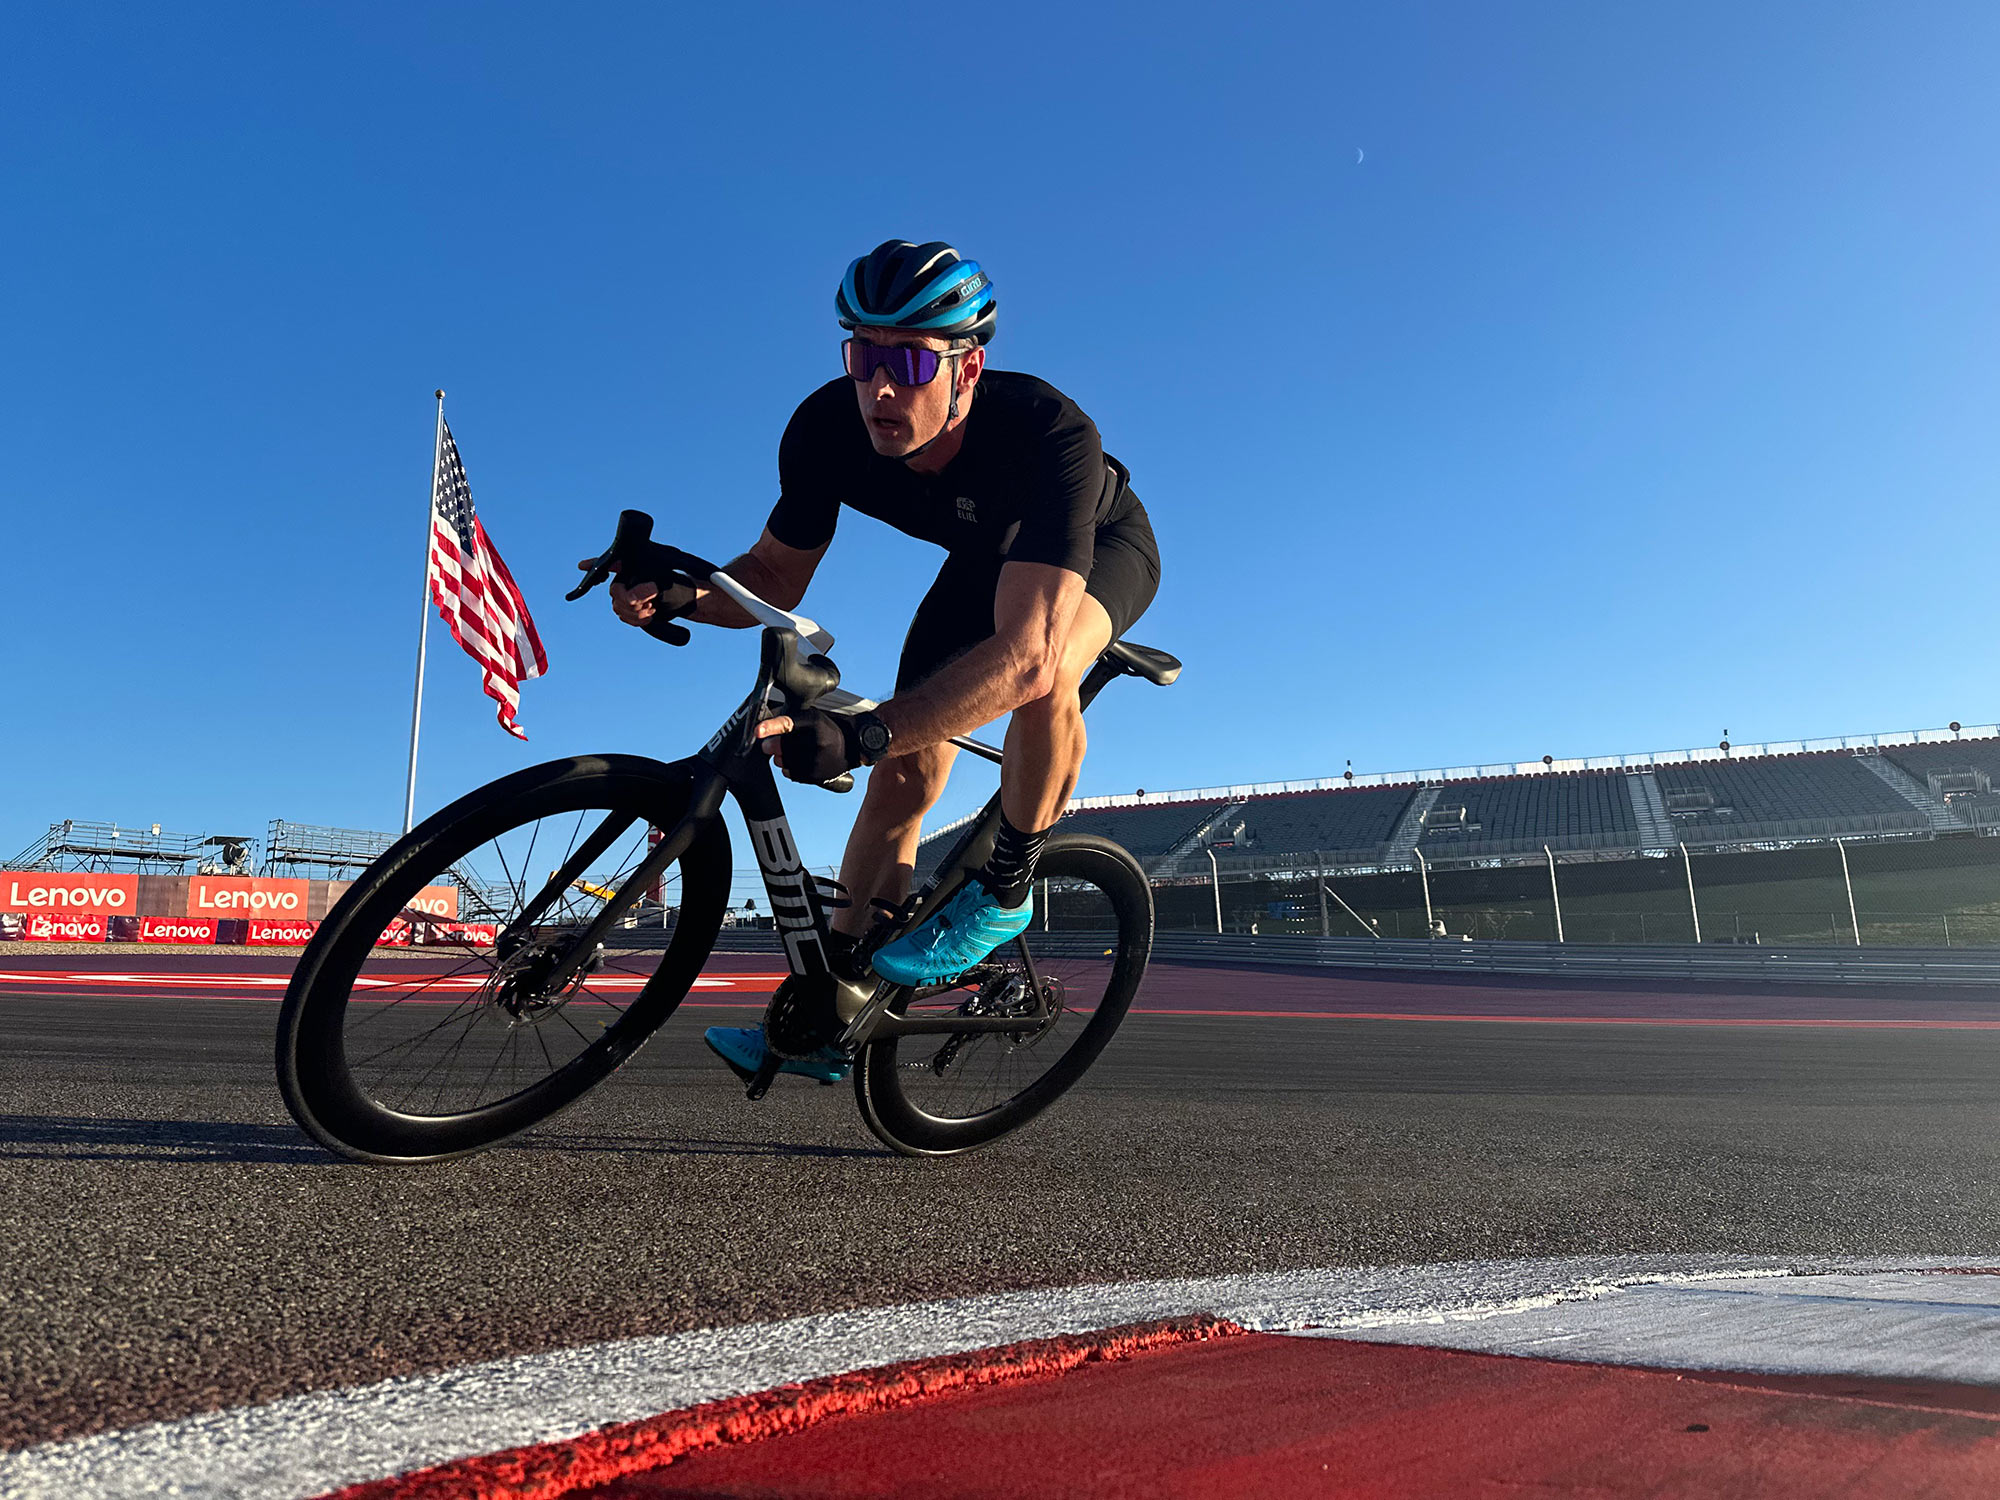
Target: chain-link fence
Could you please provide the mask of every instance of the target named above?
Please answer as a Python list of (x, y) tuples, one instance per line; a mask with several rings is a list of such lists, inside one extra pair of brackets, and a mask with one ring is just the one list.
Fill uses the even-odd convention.
[(1888, 841), (1840, 841), (1770, 849), (1703, 850), (1680, 847), (1659, 855), (1608, 858), (1571, 851), (1475, 867), (1414, 860), (1409, 870), (1319, 870), (1306, 866), (1234, 869), (1219, 861), (1214, 873), (1163, 879), (1154, 885), (1161, 929), (1415, 939), (1430, 936), (1600, 944), (1715, 943), (1894, 946), (2000, 946), (2000, 837)]

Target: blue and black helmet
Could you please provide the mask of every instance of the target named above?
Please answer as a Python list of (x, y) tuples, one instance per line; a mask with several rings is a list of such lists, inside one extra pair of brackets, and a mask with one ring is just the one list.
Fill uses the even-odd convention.
[(850, 264), (835, 297), (838, 322), (850, 330), (859, 326), (904, 329), (985, 344), (992, 338), (997, 319), (997, 303), (990, 280), (976, 262), (962, 258), (952, 246), (939, 241), (920, 245), (892, 239)]

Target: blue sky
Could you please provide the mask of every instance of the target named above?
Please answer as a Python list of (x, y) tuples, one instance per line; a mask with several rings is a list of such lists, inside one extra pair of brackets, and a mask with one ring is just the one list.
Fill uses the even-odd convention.
[[(0, 504), (6, 637), (0, 859), (61, 816), (253, 829), (273, 817), (386, 829), (399, 818), (435, 387), (443, 385), (480, 511), (536, 610), (553, 666), (524, 696), (525, 747), (498, 731), (469, 661), (434, 638), (420, 808), (533, 759), (590, 749), (685, 754), (747, 689), (754, 639), (708, 632), (676, 653), (559, 596), (623, 505), (653, 510), (662, 534), (714, 555), (749, 544), (775, 494), (775, 440), (795, 402), (838, 369), (830, 293), (846, 261), (885, 237), (947, 238), (988, 266), (1002, 299), (993, 363), (1050, 378), (1092, 414), (1156, 520), (1167, 580), (1138, 636), (1186, 659), (1173, 690), (1121, 685), (1098, 705), (1084, 793), (1680, 746), (1991, 720), (2000, 264), (1999, 12), (1989, 5), (1004, 5), (942, 21), (900, 8), (428, 5), (49, 6), (16, 15), (0, 66)], [(879, 688), (937, 554), (850, 517), (807, 603), (835, 631), (850, 686)], [(833, 859), (853, 803), (801, 792), (793, 810), (810, 858)], [(966, 766), (940, 815), (976, 805), (992, 777)]]

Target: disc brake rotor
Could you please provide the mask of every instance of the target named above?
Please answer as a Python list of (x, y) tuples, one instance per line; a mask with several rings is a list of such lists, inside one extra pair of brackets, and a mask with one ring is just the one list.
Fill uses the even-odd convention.
[(509, 1026), (539, 1024), (580, 992), (605, 961), (602, 945), (556, 989), (549, 988), (548, 979), (576, 947), (576, 935), (529, 939), (508, 953), (492, 973), (485, 986), (480, 1003), (501, 1015)]

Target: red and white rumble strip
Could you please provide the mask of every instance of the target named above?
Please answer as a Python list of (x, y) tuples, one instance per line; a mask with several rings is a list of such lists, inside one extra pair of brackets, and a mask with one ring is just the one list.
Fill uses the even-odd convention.
[(1211, 1318), (1251, 1330), (1660, 1368), (1888, 1377), (2000, 1388), (2000, 1275), (1982, 1274), (1997, 1258), (1984, 1254), (1934, 1260), (1679, 1256), (1497, 1262), (1305, 1271), (1077, 1287), (871, 1309), (592, 1345), (293, 1398), (0, 1454), (0, 1497), (227, 1497), (295, 1500), (481, 1455), (578, 1439), (612, 1424), (644, 1423), (659, 1414), (871, 1368), (1175, 1319)]

